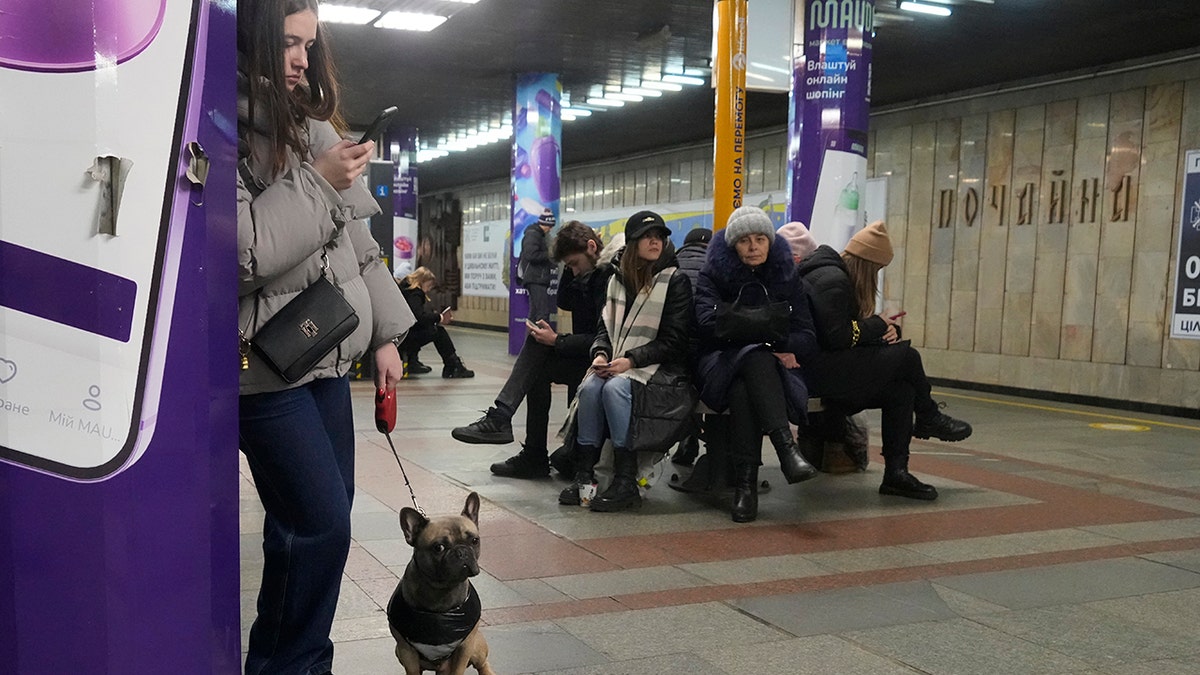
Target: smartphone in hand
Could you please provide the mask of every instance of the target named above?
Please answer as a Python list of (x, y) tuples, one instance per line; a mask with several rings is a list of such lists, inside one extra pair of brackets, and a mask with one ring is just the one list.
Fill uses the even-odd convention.
[(525, 322), (526, 326), (531, 329), (540, 329), (541, 327), (531, 320), (526, 317)]
[(382, 110), (375, 119), (369, 126), (357, 144), (362, 144), (375, 139), (389, 126), (391, 119), (399, 110), (395, 105)]

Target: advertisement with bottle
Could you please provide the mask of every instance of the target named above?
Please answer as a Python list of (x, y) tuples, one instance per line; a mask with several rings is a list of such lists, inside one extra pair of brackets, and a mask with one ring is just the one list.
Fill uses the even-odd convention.
[(840, 249), (855, 231), (865, 225), (863, 211), (867, 172), (867, 134), (870, 100), (870, 76), (874, 19), (874, 0), (831, 3), (818, 0), (796, 0), (793, 54), (793, 76), (789, 117), (788, 220), (806, 223), (817, 242)]

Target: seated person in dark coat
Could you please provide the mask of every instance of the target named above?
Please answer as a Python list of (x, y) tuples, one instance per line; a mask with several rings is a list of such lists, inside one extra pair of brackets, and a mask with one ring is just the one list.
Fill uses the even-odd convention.
[(432, 342), (437, 350), (443, 362), (442, 378), (474, 378), (474, 372), (467, 369), (457, 354), (453, 342), (444, 327), (452, 322), (453, 314), (448, 308), (441, 310), (431, 307), (427, 293), (437, 285), (436, 276), (427, 267), (421, 266), (397, 282), (404, 297), (417, 321), (407, 334), (398, 348), (407, 365), (406, 374), (413, 375), (431, 372), (432, 368), (421, 363), (418, 356), (421, 347)]
[(912, 476), (908, 470), (910, 438), (936, 438), (946, 441), (960, 441), (972, 433), (971, 425), (941, 413), (937, 402), (931, 398), (931, 390), (919, 353), (906, 341), (901, 341), (897, 320), (874, 314), (878, 274), (893, 258), (893, 249), (883, 221), (876, 221), (854, 235), (841, 255), (828, 246), (822, 245), (799, 264), (799, 271), (809, 286), (820, 351), (803, 370), (812, 392), (821, 396), (826, 405), (847, 413), (878, 407), (882, 413), (882, 450), (886, 467), (879, 493), (926, 500), (937, 499), (936, 489)]
[[(731, 512), (734, 522), (749, 522), (757, 518), (757, 490), (763, 433), (767, 434), (779, 457), (783, 473), (790, 484), (814, 478), (817, 470), (804, 460), (788, 422), (803, 423), (807, 408), (807, 389), (799, 368), (818, 350), (804, 286), (796, 272), (788, 242), (777, 237), (770, 217), (760, 208), (745, 205), (732, 213), (726, 227), (715, 235), (709, 247), (708, 260), (699, 277), (695, 297), (696, 315), (701, 346), (699, 370), (701, 400), (714, 411), (730, 410), (732, 427), (731, 452), (734, 461), (735, 489)], [(748, 341), (733, 343), (718, 337), (718, 305), (737, 301), (739, 294), (745, 304), (762, 305), (772, 301), (790, 304), (786, 336), (782, 341), (768, 343), (766, 337), (749, 336)]]

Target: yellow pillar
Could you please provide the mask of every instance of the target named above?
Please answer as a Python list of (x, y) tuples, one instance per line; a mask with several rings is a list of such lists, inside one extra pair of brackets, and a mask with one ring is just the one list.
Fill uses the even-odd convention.
[(745, 144), (746, 112), (745, 79), (748, 0), (717, 0), (716, 57), (713, 66), (713, 78), (715, 87), (713, 225), (714, 232), (724, 227), (732, 211), (741, 206), (746, 185)]

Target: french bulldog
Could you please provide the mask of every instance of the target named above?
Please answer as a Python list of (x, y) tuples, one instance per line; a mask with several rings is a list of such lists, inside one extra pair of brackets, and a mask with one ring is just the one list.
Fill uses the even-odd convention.
[(407, 675), (419, 675), (426, 670), (446, 675), (462, 675), (469, 664), (481, 675), (496, 675), (488, 663), (488, 645), (478, 627), (481, 609), (478, 595), (468, 579), (479, 574), (480, 539), (478, 529), (479, 496), (473, 492), (467, 496), (462, 514), (428, 519), (412, 508), (403, 508), (400, 514), (401, 527), (406, 540), (413, 548), (413, 555), (389, 602), (387, 613), (390, 629), (397, 643), (395, 653)]

